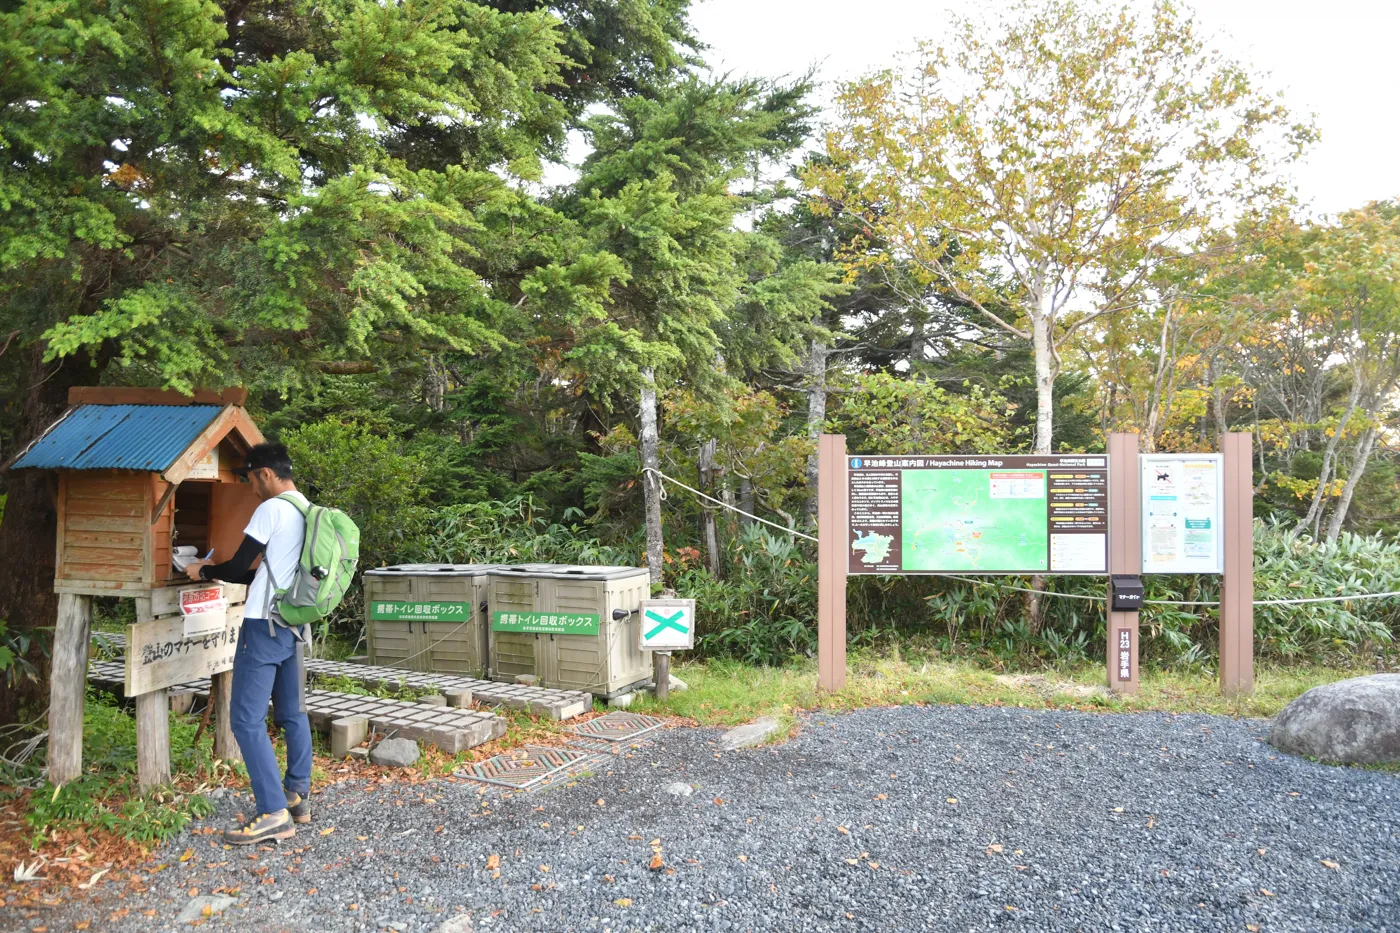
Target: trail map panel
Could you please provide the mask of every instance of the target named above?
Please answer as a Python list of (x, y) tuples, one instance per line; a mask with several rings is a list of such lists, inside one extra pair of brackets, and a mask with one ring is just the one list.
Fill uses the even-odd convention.
[(1107, 457), (1100, 455), (1003, 455), (995, 456), (894, 456), (851, 457), (849, 470), (850, 536), (849, 573), (857, 574), (970, 573), (974, 574), (1045, 573), (1104, 574), (1107, 570)]

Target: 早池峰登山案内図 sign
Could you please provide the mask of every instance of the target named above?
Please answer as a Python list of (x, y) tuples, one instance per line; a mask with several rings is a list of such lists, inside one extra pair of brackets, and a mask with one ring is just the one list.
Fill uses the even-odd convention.
[(469, 603), (449, 601), (418, 602), (377, 599), (370, 602), (369, 613), (371, 620), (380, 621), (421, 621), (425, 622), (448, 621), (466, 622), (471, 616), (471, 607)]
[(849, 518), (848, 573), (855, 574), (967, 573), (1107, 573), (1108, 461), (1105, 455), (990, 455), (968, 456), (851, 456), (848, 461)]
[(599, 614), (520, 611), (497, 611), (492, 614), (491, 627), (493, 631), (522, 633), (566, 635), (598, 635), (600, 628), (600, 618)]

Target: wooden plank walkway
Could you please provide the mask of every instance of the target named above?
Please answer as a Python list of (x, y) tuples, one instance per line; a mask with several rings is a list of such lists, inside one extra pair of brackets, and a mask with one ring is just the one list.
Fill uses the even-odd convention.
[(393, 668), (319, 659), (306, 659), (306, 667), (311, 678), (344, 677), (367, 686), (398, 686), (425, 689), (470, 691), (473, 699), (488, 706), (503, 706), (558, 720), (571, 719), (592, 709), (592, 695), (585, 692), (559, 690), (527, 685), (499, 683), (453, 674), (404, 670)]
[[(307, 714), (312, 726), (322, 732), (330, 732), (335, 721), (357, 716), (367, 717), (369, 730), (430, 743), (451, 755), (503, 736), (506, 730), (506, 722), (494, 713), (470, 709), (429, 705), (415, 701), (363, 696), (328, 690), (308, 689), (306, 697)], [(89, 664), (89, 681), (105, 689), (121, 692), (125, 666), (120, 662), (98, 662)], [(168, 688), (171, 695), (193, 694), (208, 698), (210, 682), (205, 678)]]

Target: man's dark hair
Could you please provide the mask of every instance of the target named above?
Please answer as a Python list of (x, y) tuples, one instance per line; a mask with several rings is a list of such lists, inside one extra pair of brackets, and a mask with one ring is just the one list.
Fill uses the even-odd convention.
[(245, 461), (248, 470), (267, 468), (271, 469), (277, 478), (283, 480), (291, 480), (293, 472), (291, 458), (285, 445), (277, 443), (262, 443), (251, 448)]

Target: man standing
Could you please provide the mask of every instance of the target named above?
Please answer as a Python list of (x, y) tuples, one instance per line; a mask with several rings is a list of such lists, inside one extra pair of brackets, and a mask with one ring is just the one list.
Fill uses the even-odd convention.
[[(257, 804), (257, 815), (245, 824), (225, 830), (224, 841), (230, 844), (251, 844), (294, 836), (295, 824), (310, 821), (309, 792), (312, 752), (309, 723), (304, 706), (304, 679), (299, 654), (301, 633), (280, 623), (275, 605), (277, 588), (289, 586), (298, 567), (306, 530), (302, 510), (309, 504), (292, 481), (292, 465), (285, 445), (261, 443), (250, 450), (243, 467), (234, 472), (246, 476), (260, 502), (245, 529), (245, 535), (236, 553), (224, 563), (193, 562), (185, 570), (192, 581), (213, 580), (248, 584), (246, 613), (236, 648), (231, 689), (230, 726), (241, 749)], [(284, 732), (287, 752), (285, 777), (281, 776), (265, 723), (269, 700), (273, 705), (275, 721)], [(264, 558), (254, 573), (251, 567), (260, 554)]]

